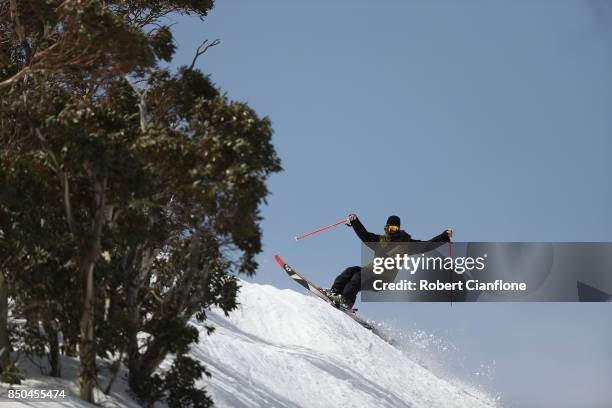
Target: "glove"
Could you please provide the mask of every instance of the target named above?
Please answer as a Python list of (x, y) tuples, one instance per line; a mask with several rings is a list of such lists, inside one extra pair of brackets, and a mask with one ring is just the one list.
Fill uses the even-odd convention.
[(448, 229), (444, 232), (446, 232), (449, 238), (449, 242), (452, 239), (454, 232), (452, 229)]

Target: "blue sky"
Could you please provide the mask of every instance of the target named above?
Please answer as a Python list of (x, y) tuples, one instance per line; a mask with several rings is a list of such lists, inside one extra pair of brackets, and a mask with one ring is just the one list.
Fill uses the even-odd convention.
[[(222, 43), (203, 56), (197, 64), (233, 99), (245, 101), (272, 120), (275, 132), (274, 143), (286, 170), (270, 179), (271, 196), (263, 210), (264, 249), (255, 281), (296, 290), (271, 257), (276, 253), (324, 287), (345, 267), (359, 263), (360, 245), (350, 228), (340, 227), (297, 243), (291, 237), (356, 212), (369, 230), (381, 230), (388, 214), (400, 214), (405, 229), (417, 238), (428, 239), (448, 227), (455, 228), (457, 241), (610, 241), (612, 237), (612, 186), (612, 114), (612, 5), (605, 1), (388, 1), (219, 1), (205, 22), (187, 18), (176, 18), (177, 61), (188, 64), (201, 40), (220, 38)], [(449, 339), (470, 358), (464, 369), (471, 374), (479, 364), (495, 364), (494, 379), (485, 385), (501, 395), (506, 406), (574, 406), (581, 401), (595, 404), (612, 401), (612, 391), (606, 382), (612, 377), (612, 311), (609, 304), (464, 304), (370, 303), (359, 306), (366, 316), (424, 330)]]

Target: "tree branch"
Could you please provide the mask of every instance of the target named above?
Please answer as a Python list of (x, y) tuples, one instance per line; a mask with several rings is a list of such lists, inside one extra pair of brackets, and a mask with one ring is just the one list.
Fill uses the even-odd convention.
[(21, 24), (17, 2), (17, 0), (10, 0), (10, 13), (11, 19), (13, 23), (14, 29), (20, 42), (25, 42), (25, 31), (23, 25)]
[(65, 209), (68, 225), (74, 240), (78, 245), (78, 232), (76, 226), (76, 222), (73, 214), (70, 195), (70, 191), (68, 177), (67, 173), (62, 171), (61, 174), (61, 182), (64, 192), (63, 198), (64, 198)]
[(148, 92), (148, 89), (141, 90), (133, 83), (132, 83), (127, 75), (123, 76), (127, 82), (139, 98), (140, 123), (141, 131), (145, 133), (148, 127), (148, 113), (146, 101), (146, 96)]
[(11, 77), (1, 82), (0, 83), (0, 89), (6, 88), (11, 86), (22, 78), (29, 72), (30, 72), (30, 67), (26, 66), (14, 75)]
[[(5, 80), (0, 82), (0, 90), (11, 86), (30, 72), (41, 71), (44, 69), (42, 68), (31, 68), (39, 64), (35, 62), (33, 66), (32, 64), (26, 66), (19, 71), (11, 77)], [(39, 59), (44, 56), (55, 48), (60, 44), (56, 42), (42, 51), (36, 54), (32, 58), (32, 60)]]
[(56, 156), (52, 150), (48, 147), (48, 144), (45, 137), (41, 133), (39, 128), (35, 128), (35, 132), (43, 147), (44, 151), (48, 154), (52, 161), (53, 162), (51, 166), (54, 171), (59, 175), (60, 171), (60, 166)]
[(208, 44), (208, 40), (204, 40), (202, 44), (198, 47), (192, 61), (191, 65), (189, 66), (189, 70), (193, 69), (196, 63), (198, 58), (205, 53), (208, 49), (217, 45), (221, 43), (219, 39), (215, 39), (215, 40), (209, 43)]
[(63, 171), (56, 156), (48, 146), (48, 144), (45, 138), (37, 127), (35, 131), (42, 144), (45, 151), (50, 157), (53, 162), (52, 166), (59, 178), (60, 184), (63, 190), (63, 196), (66, 218), (74, 242), (78, 244), (78, 239), (79, 237), (72, 209), (68, 176), (67, 172)]

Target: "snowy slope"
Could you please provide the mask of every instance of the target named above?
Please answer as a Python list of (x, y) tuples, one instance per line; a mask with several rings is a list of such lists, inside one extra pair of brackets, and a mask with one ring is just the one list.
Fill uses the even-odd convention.
[[(200, 331), (200, 343), (192, 347), (191, 356), (205, 363), (213, 378), (203, 378), (198, 385), (205, 387), (219, 407), (454, 407), (495, 407), (494, 399), (474, 389), (442, 379), (414, 361), (398, 348), (392, 346), (360, 326), (346, 315), (313, 297), (290, 290), (280, 290), (270, 286), (242, 282), (239, 308), (228, 317), (216, 309), (209, 313), (209, 320), (216, 328), (214, 335), (208, 336), (203, 325), (193, 322)], [(63, 378), (56, 379), (41, 375), (38, 369), (23, 359), (19, 365), (28, 378), (18, 389), (62, 389), (66, 391), (66, 399), (51, 402), (45, 402), (43, 406), (86, 407), (94, 406), (78, 399), (78, 360), (63, 356)], [(124, 371), (117, 379), (111, 395), (107, 396), (97, 393), (98, 403), (104, 407), (136, 408), (139, 404), (130, 397)], [(0, 406), (24, 407), (39, 406), (36, 402), (8, 400), (6, 396), (7, 384), (0, 384)], [(106, 384), (109, 378), (101, 371), (100, 384)], [(167, 367), (172, 363), (169, 357), (163, 364)]]
[[(93, 405), (84, 401), (79, 398), (78, 368), (78, 359), (65, 356), (61, 356), (62, 378), (54, 378), (41, 374), (39, 366), (48, 369), (46, 358), (29, 360), (22, 356), (17, 361), (17, 365), (26, 378), (21, 385), (11, 385), (4, 383), (0, 383), (0, 407), (7, 407), (24, 408), (41, 406), (45, 408), (63, 407), (78, 408), (92, 408), (96, 407), (115, 408), (137, 408), (141, 405), (131, 397), (125, 371), (122, 371), (115, 381), (112, 391), (109, 395), (105, 395), (96, 387), (94, 391), (97, 404)], [(54, 399), (8, 399), (8, 389), (25, 391), (30, 390), (64, 390), (65, 396)], [(105, 386), (109, 382), (108, 372), (100, 362), (98, 363), (99, 375), (98, 380), (101, 386)]]
[(402, 352), (361, 327), (348, 317), (318, 299), (290, 290), (280, 290), (271, 286), (243, 282), (240, 297), (241, 306), (228, 317), (217, 311), (210, 313), (210, 321), (217, 327), (213, 336), (206, 336), (205, 329), (201, 326), (200, 343), (192, 348), (192, 357), (201, 360), (213, 374), (212, 379), (204, 378), (201, 382), (213, 396), (218, 407), (251, 407), (255, 406), (312, 407), (346, 406), (353, 407), (467, 407), (471, 408), (496, 406), (494, 400), (478, 391), (453, 384), (440, 378), (413, 361)]

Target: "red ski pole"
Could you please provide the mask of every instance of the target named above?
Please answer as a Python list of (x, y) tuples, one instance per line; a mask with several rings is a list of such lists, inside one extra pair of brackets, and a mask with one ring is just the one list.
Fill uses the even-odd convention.
[(348, 219), (344, 219), (335, 223), (321, 228), (316, 230), (299, 236), (295, 236), (295, 240), (298, 241), (307, 237), (321, 232), (337, 226), (343, 224), (347, 223), (349, 221)]

